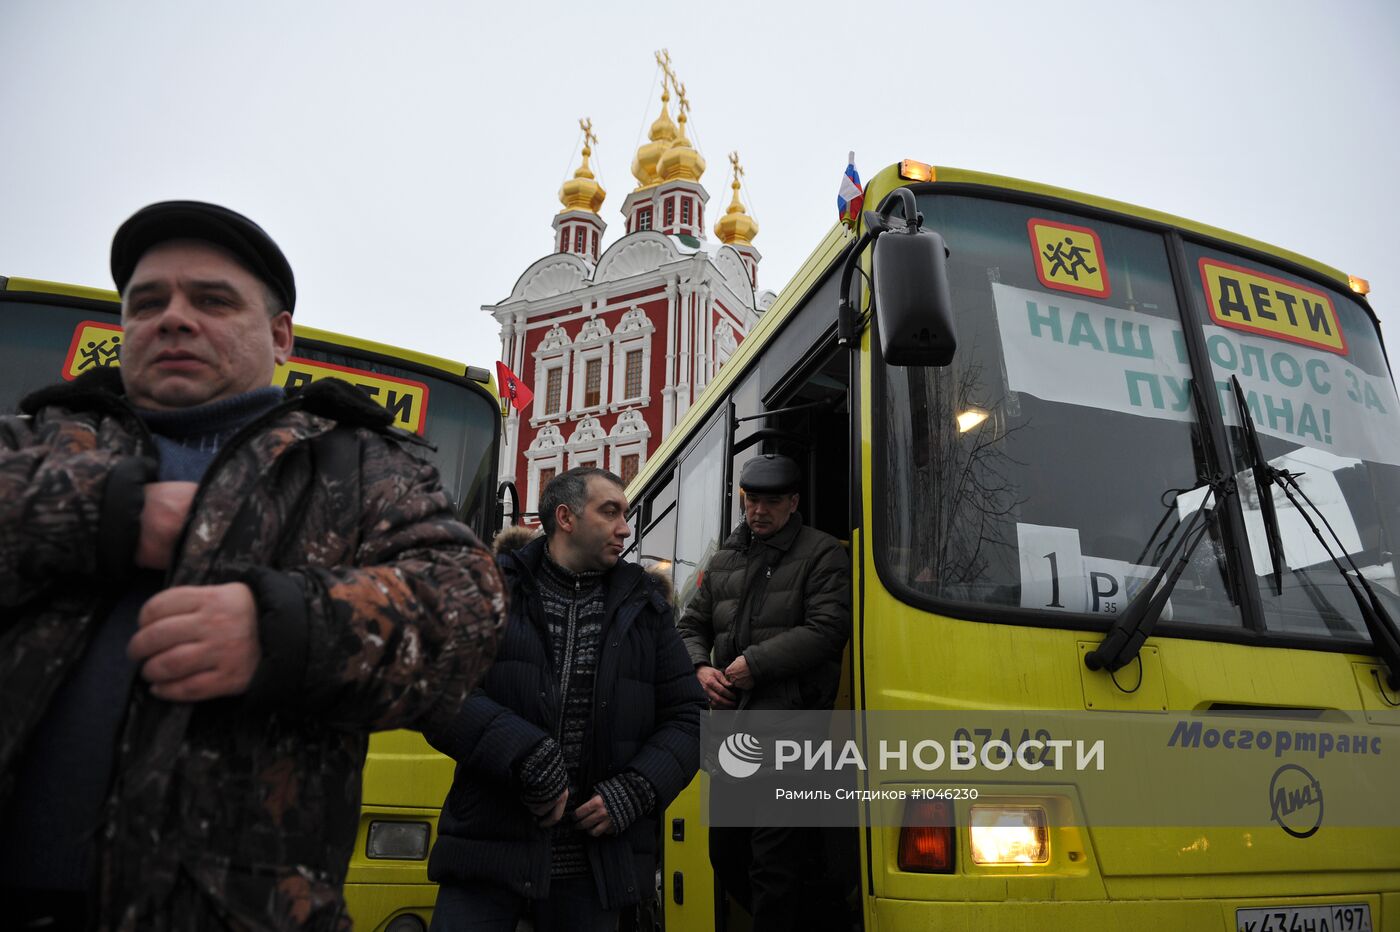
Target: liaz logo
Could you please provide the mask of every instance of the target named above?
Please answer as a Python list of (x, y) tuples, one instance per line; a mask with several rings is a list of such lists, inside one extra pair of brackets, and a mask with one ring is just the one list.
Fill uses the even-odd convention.
[(718, 751), (718, 760), (723, 771), (731, 777), (741, 779), (751, 776), (760, 768), (763, 756), (762, 745), (754, 736), (741, 732), (737, 732), (725, 738)]
[(1319, 781), (1305, 769), (1295, 764), (1286, 764), (1278, 769), (1273, 776), (1269, 789), (1271, 817), (1286, 833), (1298, 838), (1307, 838), (1314, 834), (1320, 826), (1323, 816), (1323, 793)]

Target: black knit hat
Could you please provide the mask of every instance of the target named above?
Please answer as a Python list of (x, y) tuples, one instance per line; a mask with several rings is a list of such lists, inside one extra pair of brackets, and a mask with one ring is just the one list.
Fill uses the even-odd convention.
[(782, 494), (798, 492), (801, 481), (800, 471), (795, 461), (785, 456), (770, 454), (762, 454), (746, 462), (742, 468), (740, 478), (740, 487), (744, 492), (762, 494)]
[(111, 272), (119, 293), (124, 293), (138, 263), (146, 251), (162, 242), (178, 239), (189, 239), (206, 241), (227, 249), (252, 273), (279, 295), (288, 311), (294, 310), (296, 294), (294, 276), (289, 263), (277, 245), (261, 227), (239, 213), (217, 205), (193, 201), (168, 201), (150, 205), (139, 210), (121, 225), (113, 238), (111, 254)]

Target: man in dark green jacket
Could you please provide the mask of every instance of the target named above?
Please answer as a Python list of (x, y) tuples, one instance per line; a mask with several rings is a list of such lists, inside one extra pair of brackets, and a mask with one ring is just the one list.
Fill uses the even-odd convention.
[[(764, 710), (830, 709), (839, 685), (842, 654), (851, 630), (850, 566), (844, 547), (833, 536), (804, 525), (798, 511), (800, 472), (790, 458), (764, 454), (745, 463), (740, 479), (745, 519), (712, 557), (679, 625), (698, 679), (712, 708)], [(805, 832), (790, 827), (712, 828), (710, 834), (711, 861), (728, 891), (752, 913), (756, 932), (793, 927), (799, 914), (801, 860), (814, 844)]]

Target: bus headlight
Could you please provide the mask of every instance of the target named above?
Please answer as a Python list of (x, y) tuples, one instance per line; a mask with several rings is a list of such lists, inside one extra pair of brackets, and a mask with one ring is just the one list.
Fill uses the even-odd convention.
[(973, 806), (971, 810), (969, 836), (971, 859), (977, 865), (1045, 864), (1050, 860), (1046, 811), (1038, 807), (1022, 806)]
[(365, 856), (371, 859), (420, 860), (426, 859), (428, 852), (430, 825), (426, 822), (390, 821), (372, 821), (369, 826)]

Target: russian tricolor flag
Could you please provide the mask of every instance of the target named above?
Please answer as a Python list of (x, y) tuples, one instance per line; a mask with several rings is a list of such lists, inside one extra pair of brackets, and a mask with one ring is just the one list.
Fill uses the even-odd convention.
[(863, 204), (863, 189), (854, 162), (854, 151), (848, 155), (848, 163), (841, 181), (837, 199), (837, 203), (841, 221), (853, 226), (858, 222)]

